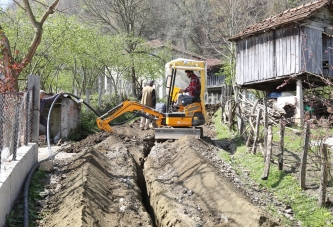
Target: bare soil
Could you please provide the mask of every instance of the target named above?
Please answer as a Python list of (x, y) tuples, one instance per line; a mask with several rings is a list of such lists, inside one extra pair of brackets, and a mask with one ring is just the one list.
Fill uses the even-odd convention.
[[(66, 143), (61, 146), (61, 153), (77, 154), (68, 158), (54, 159), (54, 167), (51, 173), (50, 183), (46, 187), (44, 193), (44, 200), (40, 202), (43, 212), (47, 213), (46, 217), (38, 225), (43, 227), (82, 226), (182, 226), (281, 226), (278, 220), (265, 211), (267, 204), (281, 205), (269, 193), (253, 190), (255, 186), (246, 176), (238, 176), (232, 168), (221, 160), (217, 155), (221, 148), (229, 149), (231, 145), (228, 141), (216, 141), (214, 127), (209, 123), (204, 126), (204, 138), (198, 139), (188, 136), (175, 141), (169, 140), (157, 143), (154, 138), (154, 130), (140, 130), (138, 120), (128, 125), (116, 126), (114, 133), (101, 132), (90, 136), (79, 142), (70, 144)], [(208, 112), (214, 113), (214, 108)]]

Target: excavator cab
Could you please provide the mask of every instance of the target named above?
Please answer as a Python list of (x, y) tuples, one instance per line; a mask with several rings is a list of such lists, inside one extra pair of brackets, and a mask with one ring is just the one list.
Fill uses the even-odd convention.
[[(206, 121), (206, 116), (204, 98), (204, 94), (206, 90), (206, 86), (207, 68), (206, 63), (207, 62), (187, 59), (179, 58), (165, 64), (167, 100), (166, 107), (167, 111), (165, 119), (167, 126), (172, 126), (172, 129), (167, 129), (164, 127), (155, 128), (155, 138), (159, 139), (176, 137), (178, 138), (183, 135), (194, 135), (198, 137), (202, 137), (202, 128), (197, 126), (203, 125)], [(188, 97), (180, 93), (180, 89), (185, 88), (189, 85), (190, 81), (185, 72), (185, 70), (191, 70), (199, 77), (201, 85), (201, 89), (194, 98), (187, 99)], [(180, 100), (178, 102), (178, 96)]]
[[(166, 77), (166, 86), (168, 95), (167, 98), (167, 110), (170, 112), (176, 112), (178, 108), (180, 112), (184, 111), (185, 107), (192, 103), (196, 103), (201, 106), (203, 114), (205, 114), (204, 95), (206, 88), (206, 82), (207, 70), (205, 62), (179, 58), (167, 63), (165, 67)], [(190, 81), (185, 72), (185, 70), (191, 70), (199, 77), (201, 85), (201, 91), (196, 91), (194, 98), (189, 98), (183, 94), (179, 93), (180, 89), (185, 88), (189, 85)], [(180, 102), (177, 101), (179, 96)]]
[[(165, 66), (166, 72), (166, 87), (167, 97), (166, 110), (165, 114), (154, 109), (136, 102), (127, 100), (110, 110), (105, 114), (97, 118), (96, 121), (99, 128), (106, 131), (113, 131), (109, 123), (126, 112), (134, 112), (143, 117), (148, 117), (156, 124), (155, 133), (155, 139), (177, 139), (185, 135), (193, 135), (200, 139), (203, 133), (202, 126), (206, 121), (206, 116), (204, 98), (204, 94), (206, 90), (206, 84), (207, 68), (206, 63), (207, 62), (180, 58), (167, 63)], [(185, 72), (185, 70), (191, 70), (199, 77), (201, 85), (201, 90), (195, 97), (188, 100), (185, 98), (180, 102), (176, 108), (175, 104), (177, 101), (179, 93), (180, 89), (185, 88), (189, 85), (190, 81)]]

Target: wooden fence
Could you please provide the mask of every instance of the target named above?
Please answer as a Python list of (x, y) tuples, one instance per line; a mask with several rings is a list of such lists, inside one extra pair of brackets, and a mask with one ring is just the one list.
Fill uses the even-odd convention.
[[(267, 104), (268, 99), (264, 98), (260, 100), (252, 101), (240, 96), (239, 100), (228, 99), (222, 107), (222, 117), (221, 122), (225, 123), (228, 127), (229, 131), (236, 129), (238, 131), (238, 135), (245, 141), (249, 152), (253, 154), (257, 154), (257, 149), (260, 148), (263, 156), (265, 165), (261, 179), (263, 180), (267, 180), (269, 176), (271, 162), (278, 165), (278, 169), (282, 171), (287, 164), (284, 163), (285, 141), (285, 136), (286, 128), (301, 135), (303, 144), (302, 145), (302, 154), (300, 157), (300, 163), (294, 163), (295, 167), (299, 166), (299, 187), (306, 190), (306, 177), (309, 151), (315, 146), (319, 147), (319, 151), (316, 155), (317, 162), (320, 166), (320, 181), (319, 186), (318, 205), (322, 208), (325, 204), (327, 193), (327, 186), (329, 182), (328, 175), (330, 171), (330, 160), (328, 152), (328, 146), (325, 141), (325, 138), (321, 138), (316, 144), (311, 143), (310, 138), (311, 132), (310, 127), (312, 122), (308, 120), (300, 130), (286, 127), (286, 119), (284, 119), (281, 111)], [(273, 126), (279, 130), (279, 142), (273, 142)], [(273, 146), (277, 146), (276, 153), (274, 154)], [(273, 155), (278, 161), (276, 162), (272, 159)], [(263, 129), (262, 133), (259, 129)]]

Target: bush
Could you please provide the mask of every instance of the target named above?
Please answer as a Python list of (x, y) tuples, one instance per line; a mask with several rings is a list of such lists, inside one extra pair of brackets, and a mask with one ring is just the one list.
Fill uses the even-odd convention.
[[(91, 95), (90, 98), (90, 102), (89, 106), (93, 109), (98, 113), (99, 113), (99, 116), (95, 116), (97, 115), (92, 111), (82, 111), (81, 118), (82, 137), (86, 137), (87, 135), (95, 133), (99, 131), (99, 129), (96, 122), (96, 119), (122, 103), (122, 101), (119, 101), (119, 96), (118, 99), (115, 95), (105, 94), (106, 95), (102, 95), (100, 104), (98, 106), (98, 96), (96, 95)], [(124, 113), (124, 114), (120, 116), (111, 122), (111, 125), (114, 125), (123, 124), (132, 119), (136, 118), (136, 116), (138, 116), (133, 113)], [(132, 97), (121, 97), (120, 100), (125, 100), (138, 101), (136, 98)]]

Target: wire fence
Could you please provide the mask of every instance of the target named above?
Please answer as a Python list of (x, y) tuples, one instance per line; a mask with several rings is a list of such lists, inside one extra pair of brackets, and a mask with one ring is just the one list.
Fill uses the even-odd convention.
[(16, 153), (18, 148), (24, 146), (28, 145), (28, 142), (31, 141), (32, 128), (33, 98), (33, 90), (29, 90), (22, 92), (16, 92), (0, 93), (0, 172), (1, 170), (1, 165), (5, 162), (16, 161)]

